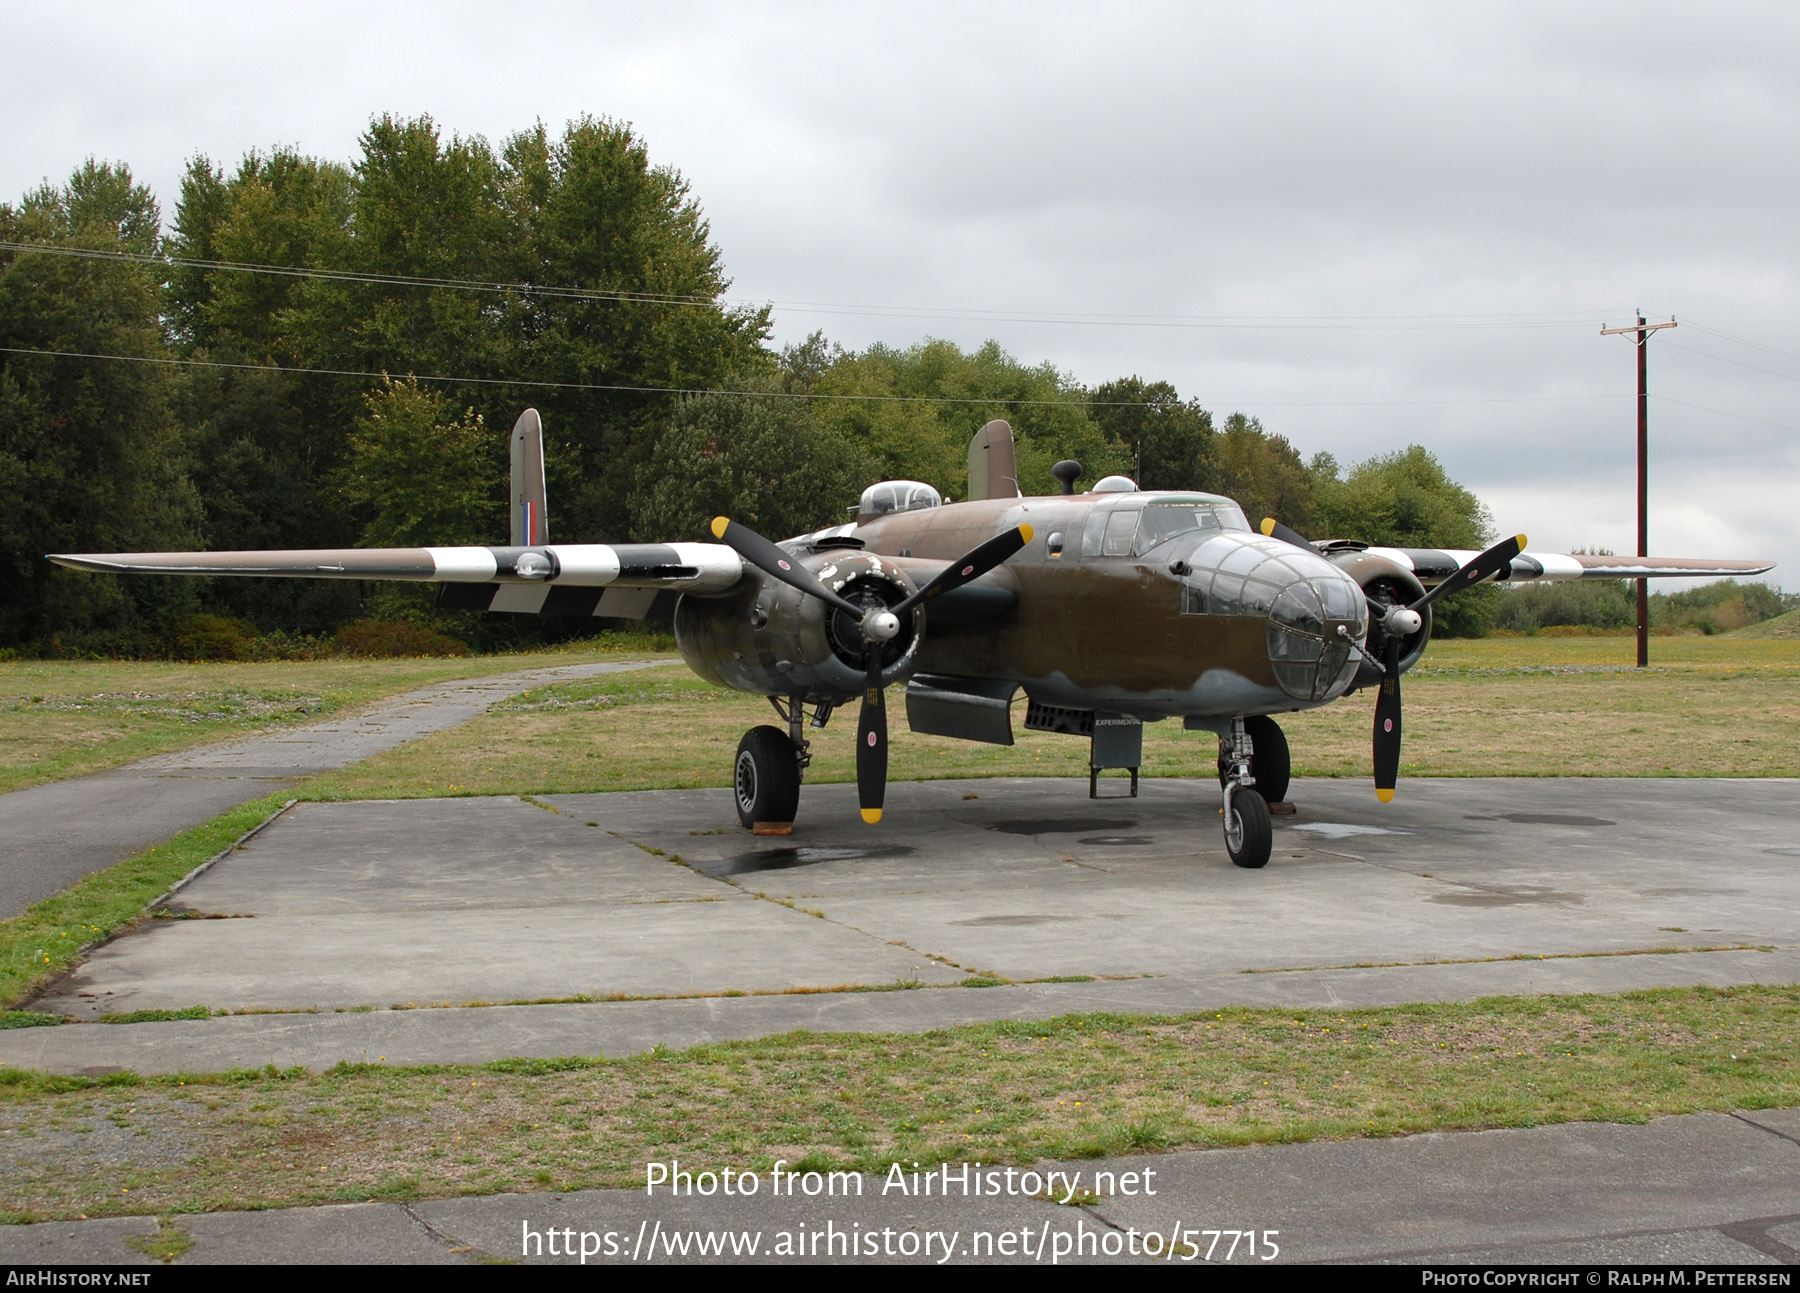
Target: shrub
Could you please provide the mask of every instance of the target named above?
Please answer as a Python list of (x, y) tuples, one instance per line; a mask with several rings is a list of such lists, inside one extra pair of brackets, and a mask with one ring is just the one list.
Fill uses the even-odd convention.
[(436, 656), (462, 656), (470, 653), (466, 644), (442, 632), (405, 621), (363, 619), (345, 625), (335, 634), (338, 654), (377, 658)]
[(166, 653), (173, 658), (187, 660), (238, 660), (248, 658), (254, 654), (257, 635), (253, 625), (244, 620), (209, 614), (195, 614), (178, 621), (166, 635)]

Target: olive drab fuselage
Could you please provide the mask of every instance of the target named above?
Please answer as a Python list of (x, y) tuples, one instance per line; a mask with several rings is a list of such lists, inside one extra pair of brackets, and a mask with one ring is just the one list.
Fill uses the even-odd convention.
[[(892, 683), (915, 673), (1017, 682), (1035, 702), (1157, 719), (1175, 716), (1218, 718), (1295, 710), (1329, 702), (1354, 685), (1369, 625), (1357, 581), (1320, 556), (1253, 532), (1231, 500), (1198, 493), (1131, 492), (984, 500), (886, 513), (783, 544), (829, 585), (846, 574), (900, 575), (915, 584), (997, 533), (1025, 524), (1033, 534), (1024, 549), (965, 589), (954, 610), (927, 602), (894, 650), (884, 678)], [(725, 599), (684, 599), (676, 615), (677, 635), (689, 664), (706, 677), (739, 689), (841, 703), (860, 689), (855, 671), (827, 659), (830, 614), (808, 599), (749, 575), (752, 585)]]

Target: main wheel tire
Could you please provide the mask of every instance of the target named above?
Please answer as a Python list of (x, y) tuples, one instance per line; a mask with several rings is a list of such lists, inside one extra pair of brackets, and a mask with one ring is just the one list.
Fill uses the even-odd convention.
[(1250, 869), (1262, 868), (1269, 860), (1272, 847), (1272, 822), (1267, 803), (1261, 796), (1240, 791), (1232, 796), (1231, 807), (1226, 816), (1225, 838), (1228, 854), (1237, 866)]
[[(1274, 719), (1259, 714), (1245, 719), (1247, 734), (1251, 737), (1254, 749), (1251, 761), (1251, 773), (1256, 783), (1255, 788), (1267, 804), (1285, 801), (1291, 782), (1291, 757), (1285, 734)], [(1231, 774), (1225, 742), (1221, 740), (1217, 774), (1222, 788)]]
[(793, 743), (785, 733), (773, 726), (763, 725), (747, 731), (739, 743), (734, 770), (734, 793), (740, 824), (751, 829), (759, 822), (791, 823), (796, 816), (800, 783), (800, 771)]

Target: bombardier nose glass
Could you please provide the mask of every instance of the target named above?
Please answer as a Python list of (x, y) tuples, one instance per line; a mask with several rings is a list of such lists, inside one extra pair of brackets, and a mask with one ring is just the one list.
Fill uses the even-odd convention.
[(1190, 572), (1183, 581), (1183, 613), (1267, 617), (1267, 651), (1277, 682), (1290, 696), (1312, 701), (1327, 699), (1347, 686), (1356, 671), (1350, 644), (1364, 641), (1368, 627), (1366, 602), (1354, 582), (1323, 559), (1277, 540), (1222, 534), (1202, 543), (1189, 559)]

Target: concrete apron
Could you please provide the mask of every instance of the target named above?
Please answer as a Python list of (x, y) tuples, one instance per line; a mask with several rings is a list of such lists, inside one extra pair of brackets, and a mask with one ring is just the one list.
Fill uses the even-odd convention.
[[(31, 1005), (82, 1019), (156, 1008), (294, 1012), (153, 1023), (12, 1030), (0, 1034), (0, 1063), (69, 1072), (170, 1072), (385, 1059), (390, 1063), (476, 1062), (513, 1056), (613, 1054), (806, 1028), (914, 1032), (948, 1024), (1095, 1010), (1188, 1011), (1238, 1004), (1349, 1007), (1512, 993), (1614, 991), (1653, 986), (1800, 981), (1800, 871), (1790, 781), (1412, 780), (1384, 807), (1360, 781), (1310, 781), (1295, 786), (1296, 816), (1277, 819), (1275, 857), (1264, 871), (1239, 871), (1223, 855), (1213, 783), (1149, 780), (1139, 798), (1090, 801), (1081, 782), (1022, 779), (895, 784), (880, 827), (857, 821), (853, 786), (808, 786), (792, 838), (753, 837), (739, 829), (724, 790), (547, 796), (541, 805), (508, 798), (300, 805), (181, 892), (179, 919), (156, 919), (103, 947)], [(994, 979), (1086, 981), (953, 986)]]

